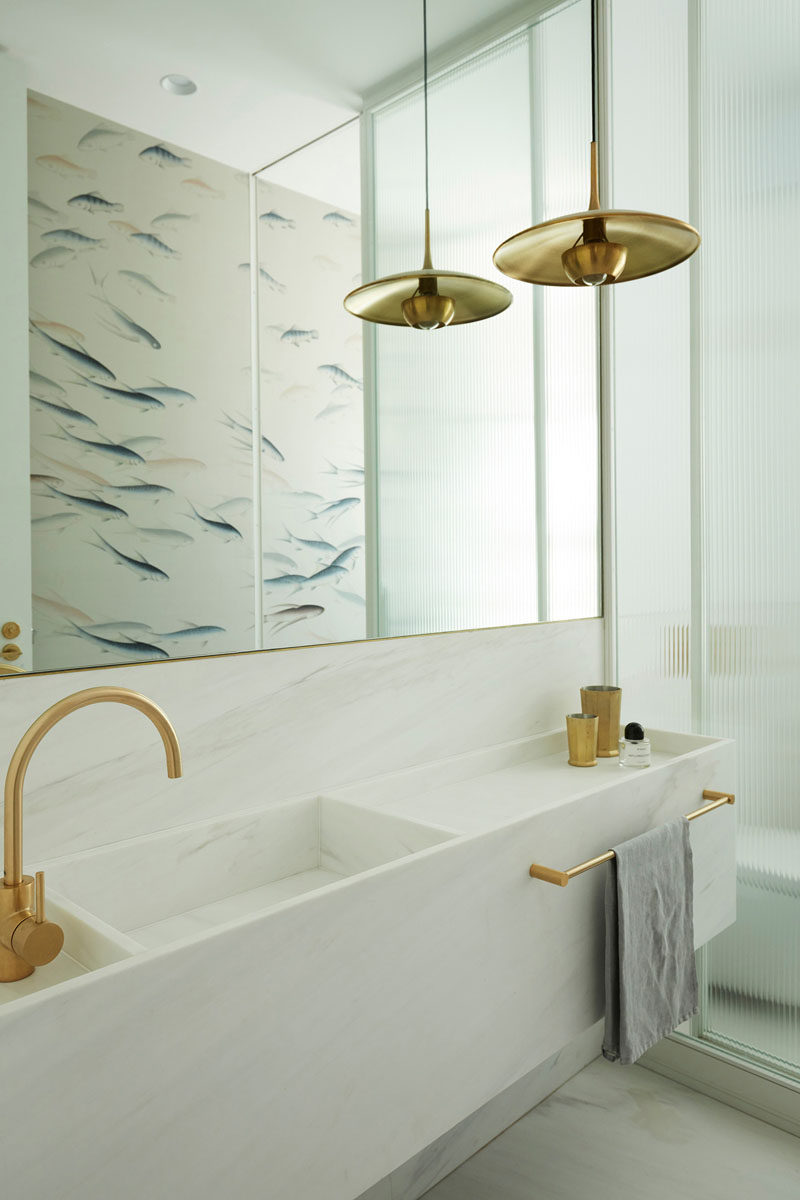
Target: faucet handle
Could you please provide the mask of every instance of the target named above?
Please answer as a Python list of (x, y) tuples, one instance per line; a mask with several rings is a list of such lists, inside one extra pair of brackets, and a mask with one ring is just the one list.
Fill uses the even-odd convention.
[(35, 913), (21, 922), (14, 931), (11, 941), (11, 948), (17, 955), (30, 965), (35, 967), (44, 965), (55, 959), (62, 949), (64, 941), (64, 931), (56, 924), (45, 919), (45, 898), (44, 873), (40, 871), (35, 874)]

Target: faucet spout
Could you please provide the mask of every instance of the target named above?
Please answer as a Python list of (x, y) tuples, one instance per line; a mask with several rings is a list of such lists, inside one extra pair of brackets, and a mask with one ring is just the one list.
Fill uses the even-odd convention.
[(48, 731), (64, 717), (79, 709), (95, 703), (112, 702), (128, 705), (148, 716), (160, 735), (165, 749), (168, 778), (176, 778), (182, 775), (181, 751), (175, 731), (169, 719), (160, 707), (143, 695), (128, 689), (110, 686), (100, 686), (77, 692), (62, 699), (41, 714), (24, 734), (12, 756), (5, 781), (4, 814), (4, 886), (17, 888), (23, 881), (22, 835), (22, 801), (24, 781), (29, 764), (37, 747)]

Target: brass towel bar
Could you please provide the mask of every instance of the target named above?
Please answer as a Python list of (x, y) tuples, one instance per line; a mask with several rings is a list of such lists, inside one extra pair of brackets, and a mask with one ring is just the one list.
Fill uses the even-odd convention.
[[(612, 849), (601, 855), (581, 863), (564, 871), (557, 870), (535, 863), (530, 866), (529, 876), (565, 888), (571, 879), (614, 858), (615, 854)], [(708, 813), (725, 804), (735, 804), (735, 794), (707, 790), (703, 790), (703, 798), (709, 802), (702, 807), (686, 815), (686, 820), (693, 820)]]

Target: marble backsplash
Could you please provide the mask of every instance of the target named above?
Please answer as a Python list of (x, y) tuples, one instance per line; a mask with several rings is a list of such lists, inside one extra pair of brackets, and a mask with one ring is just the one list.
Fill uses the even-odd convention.
[(386, 640), (0, 679), (0, 764), (7, 763), (19, 738), (40, 712), (67, 694), (92, 686), (117, 685), (141, 691), (162, 706), (175, 725), (183, 749), (184, 778), (168, 781), (159, 737), (143, 715), (120, 705), (93, 706), (71, 715), (51, 731), (31, 762), (24, 797), (25, 864), (208, 817), (242, 810), (528, 736), (560, 725), (566, 712), (576, 709), (579, 684), (602, 680), (603, 620), (575, 621)]

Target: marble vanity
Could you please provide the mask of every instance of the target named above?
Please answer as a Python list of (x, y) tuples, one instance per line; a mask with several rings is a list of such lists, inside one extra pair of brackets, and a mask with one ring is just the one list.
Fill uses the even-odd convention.
[[(187, 1196), (202, 1200), (224, 1191), (279, 1200), (352, 1200), (588, 1029), (602, 1016), (603, 867), (561, 889), (528, 877), (532, 860), (563, 869), (702, 803), (703, 789), (734, 790), (734, 747), (728, 741), (652, 731), (653, 767), (628, 771), (609, 759), (586, 771), (567, 766), (564, 734), (558, 730), (302, 796), (64, 856), (42, 863), (66, 938), (66, 954), (3, 992), (0, 1019), (4, 1064), (15, 1087), (0, 1103), (8, 1130), (13, 1112), (34, 1111), (47, 1134), (47, 1155), (32, 1154), (30, 1139), (15, 1137), (3, 1145), (4, 1181), (44, 1197), (57, 1161), (61, 1200)], [(698, 946), (735, 919), (734, 810), (726, 806), (693, 823), (696, 942)]]

